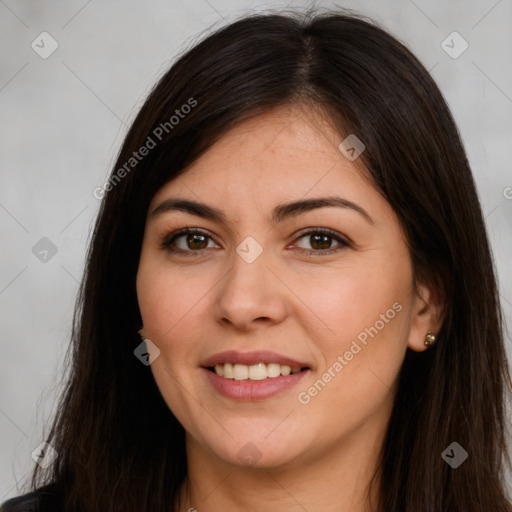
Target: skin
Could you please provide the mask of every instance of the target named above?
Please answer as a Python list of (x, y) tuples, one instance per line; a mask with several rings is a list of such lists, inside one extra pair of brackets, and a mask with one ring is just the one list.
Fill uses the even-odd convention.
[[(227, 225), (182, 211), (171, 211), (147, 218), (137, 278), (137, 293), (146, 336), (162, 351), (150, 367), (165, 401), (185, 429), (189, 474), (181, 490), (181, 510), (216, 511), (220, 510), (277, 511), (374, 511), (365, 501), (367, 486), (375, 470), (392, 407), (399, 372), (407, 346), (416, 351), (427, 350), (424, 342), (427, 331), (439, 332), (442, 307), (433, 288), (423, 284), (414, 292), (411, 260), (397, 216), (364, 175), (358, 160), (351, 162), (337, 149), (342, 139), (316, 110), (287, 106), (274, 109), (233, 128), (177, 178), (164, 185), (152, 199), (149, 213), (167, 198), (186, 198), (218, 208), (226, 215)], [(308, 363), (312, 371), (296, 386), (264, 401), (240, 402), (220, 395), (211, 387), (199, 365), (204, 358), (225, 350), (270, 350)], [(397, 302), (402, 308), (385, 324), (349, 362), (306, 404), (298, 401), (298, 393), (306, 391), (346, 352), (364, 329), (374, 325)], [(269, 215), (276, 205), (292, 201), (336, 195), (354, 202), (367, 212), (373, 223), (351, 208), (321, 207), (273, 224)], [(163, 239), (187, 225), (206, 231), (210, 238), (187, 242), (187, 235), (177, 239), (174, 246), (189, 253), (177, 255), (162, 247)], [(248, 235), (254, 238), (264, 250), (254, 262), (248, 264), (235, 250)], [(315, 243), (314, 228), (329, 228), (351, 244), (343, 247), (334, 237)], [(246, 444), (252, 442), (255, 462), (247, 466), (237, 455)], [(328, 247), (341, 249), (324, 255), (307, 253)]]

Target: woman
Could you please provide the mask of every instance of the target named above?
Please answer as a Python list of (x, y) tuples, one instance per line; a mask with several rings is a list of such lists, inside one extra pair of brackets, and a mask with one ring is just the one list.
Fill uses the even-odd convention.
[(69, 382), (47, 441), (57, 456), (46, 470), (34, 469), (31, 493), (4, 504), (4, 510), (24, 510), (101, 511), (307, 510), (413, 512), (512, 510), (502, 483), (502, 468), (509, 463), (505, 442), (504, 392), (511, 386), (503, 343), (501, 312), (489, 245), (472, 175), (455, 125), (444, 99), (423, 66), (402, 44), (369, 21), (337, 13), (250, 16), (218, 30), (181, 57), (155, 87), (129, 131), (109, 181), (94, 193), (104, 198), (94, 232), (77, 308)]

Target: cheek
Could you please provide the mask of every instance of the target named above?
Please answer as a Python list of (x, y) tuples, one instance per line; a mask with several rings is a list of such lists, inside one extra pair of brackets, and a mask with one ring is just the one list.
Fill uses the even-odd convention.
[[(355, 296), (349, 292), (358, 290), (355, 282), (353, 287), (347, 286), (346, 291), (337, 294), (335, 300), (321, 310), (321, 318), (335, 333), (315, 337), (317, 354), (323, 363), (309, 383), (298, 390), (297, 399), (313, 428), (323, 429), (326, 434), (334, 436), (355, 431), (370, 418), (382, 414), (391, 406), (394, 387), (405, 355), (408, 319), (406, 306), (398, 301), (390, 289), (387, 294), (373, 287), (371, 293), (360, 293)], [(325, 432), (326, 420), (331, 427)]]
[(309, 329), (315, 323), (330, 340), (330, 347), (335, 341), (344, 342), (355, 337), (366, 328), (373, 326), (379, 320), (381, 315), (394, 319), (396, 311), (393, 307), (394, 302), (402, 303), (408, 292), (410, 278), (407, 274), (407, 266), (398, 267), (396, 264), (384, 265), (381, 258), (377, 266), (366, 260), (334, 269), (324, 268), (306, 278), (302, 278), (294, 285), (290, 284), (294, 292), (301, 301), (296, 303), (301, 310), (296, 312), (297, 320), (311, 318)]
[(204, 303), (200, 300), (206, 294), (206, 289), (200, 289), (200, 279), (191, 279), (182, 273), (163, 268), (157, 268), (157, 264), (146, 262), (142, 258), (137, 275), (137, 292), (139, 307), (147, 336), (160, 350), (160, 355), (151, 365), (151, 370), (168, 407), (181, 419), (193, 416), (187, 399), (188, 395), (181, 392), (183, 385), (177, 384), (186, 382), (185, 389), (192, 389), (190, 366), (183, 363), (188, 361), (194, 366), (198, 360), (197, 348), (194, 343), (190, 343), (190, 339), (200, 339), (201, 328), (204, 324), (204, 311), (200, 311)]
[(146, 332), (149, 338), (157, 344), (161, 350), (180, 349), (180, 341), (194, 336), (195, 332), (199, 332), (205, 320), (203, 311), (208, 292), (212, 289), (215, 283), (211, 276), (201, 276), (193, 271), (171, 271), (163, 265), (151, 264), (142, 259), (137, 275), (137, 292), (139, 307)]
[[(373, 266), (369, 264), (344, 268), (333, 277), (334, 273), (318, 275), (313, 279), (304, 280), (297, 295), (305, 298), (304, 302), (315, 312), (316, 317), (305, 311), (296, 313), (297, 318), (311, 318), (308, 330), (324, 366), (318, 370), (321, 382), (310, 392), (319, 398), (317, 404), (320, 408), (329, 407), (329, 403), (338, 405), (337, 411), (342, 411), (347, 407), (364, 410), (379, 403), (389, 391), (400, 369), (405, 353), (407, 336), (410, 320), (410, 293), (411, 277), (406, 261), (385, 261), (381, 258), (379, 263)], [(321, 325), (321, 331), (314, 328)]]

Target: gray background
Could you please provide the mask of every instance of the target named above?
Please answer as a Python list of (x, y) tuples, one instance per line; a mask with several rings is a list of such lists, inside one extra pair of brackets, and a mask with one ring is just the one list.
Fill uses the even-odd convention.
[[(0, 501), (17, 494), (33, 463), (30, 455), (43, 439), (42, 425), (55, 409), (64, 355), (68, 343), (74, 301), (81, 276), (90, 229), (99, 205), (92, 191), (105, 181), (128, 127), (156, 79), (168, 68), (175, 57), (211, 28), (224, 25), (245, 12), (291, 6), (283, 2), (266, 3), (226, 0), (185, 0), (179, 2), (120, 0), (27, 1), (0, 0), (0, 125), (2, 145), (0, 155), (0, 230), (2, 238), (0, 277), (0, 310), (2, 330), (0, 353)], [(476, 179), (497, 266), (504, 312), (509, 323), (512, 316), (512, 272), (505, 255), (512, 255), (512, 174), (510, 170), (512, 134), (512, 1), (376, 0), (372, 1), (338, 1), (337, 5), (354, 9), (377, 20), (404, 42), (430, 70), (448, 101), (460, 129)], [(43, 60), (30, 45), (45, 30), (58, 42), (58, 50)], [(456, 30), (470, 46), (456, 60), (448, 55), (441, 43)], [(33, 246), (46, 236), (57, 249), (56, 255), (40, 253)], [(460, 50), (461, 39), (446, 43)], [(317, 2), (319, 6), (335, 7), (335, 3)], [(305, 2), (294, 2), (293, 7), (311, 5)], [(512, 345), (507, 334), (507, 350)]]

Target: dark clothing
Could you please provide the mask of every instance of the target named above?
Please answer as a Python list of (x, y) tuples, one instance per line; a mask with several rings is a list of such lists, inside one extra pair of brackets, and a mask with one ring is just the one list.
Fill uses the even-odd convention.
[(0, 512), (59, 512), (60, 508), (54, 487), (51, 484), (38, 489), (35, 491), (8, 500), (0, 505)]

